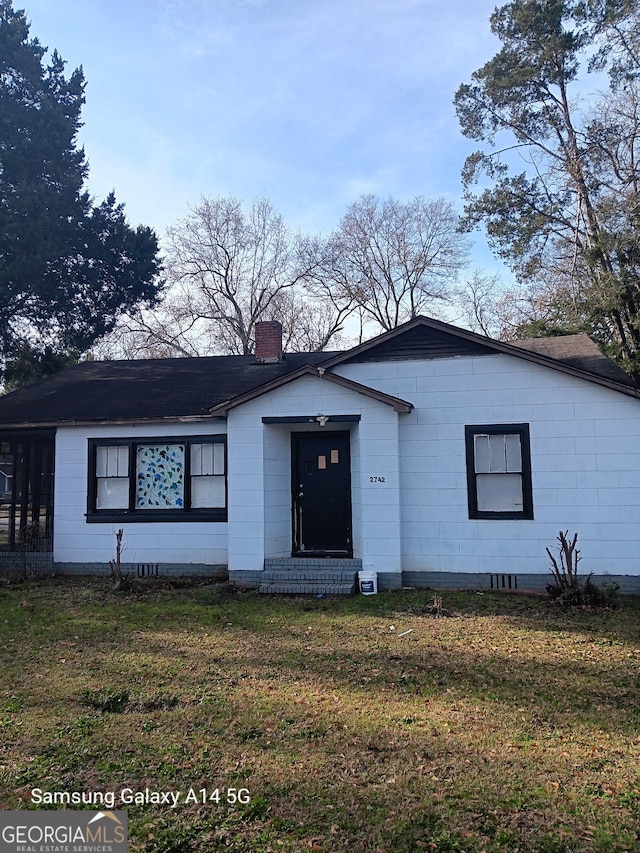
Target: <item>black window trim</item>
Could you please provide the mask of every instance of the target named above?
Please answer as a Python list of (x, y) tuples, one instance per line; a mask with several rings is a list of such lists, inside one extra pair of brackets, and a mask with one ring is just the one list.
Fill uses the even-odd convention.
[[(202, 522), (206, 521), (227, 522), (228, 514), (227, 434), (187, 435), (131, 436), (88, 439), (88, 478), (86, 523), (192, 522)], [(184, 507), (173, 509), (140, 509), (135, 507), (136, 479), (136, 450), (140, 445), (169, 444), (181, 444), (185, 446)], [(225, 490), (225, 506), (217, 508), (194, 508), (190, 507), (191, 495), (191, 455), (189, 451), (191, 444), (220, 443), (224, 444)], [(127, 446), (129, 450), (129, 509), (96, 509), (97, 490), (96, 459), (97, 448), (105, 446)]]
[[(465, 426), (468, 507), (470, 519), (534, 520), (533, 505), (529, 423), (509, 424), (471, 425)], [(478, 434), (516, 434), (520, 436), (522, 459), (523, 510), (519, 511), (478, 511), (474, 447), (474, 436)]]

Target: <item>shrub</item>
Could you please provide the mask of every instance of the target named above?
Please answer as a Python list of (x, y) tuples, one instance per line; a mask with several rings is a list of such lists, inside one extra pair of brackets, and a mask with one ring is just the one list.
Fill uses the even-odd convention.
[(568, 606), (581, 605), (595, 607), (613, 606), (619, 588), (617, 584), (611, 584), (601, 589), (592, 582), (592, 572), (582, 581), (578, 575), (578, 564), (581, 560), (580, 551), (577, 547), (578, 533), (574, 534), (572, 540), (568, 539), (568, 531), (560, 531), (557, 540), (559, 544), (557, 559), (552, 553), (550, 549), (545, 548), (552, 564), (550, 568), (554, 582), (547, 584), (546, 589), (551, 599)]

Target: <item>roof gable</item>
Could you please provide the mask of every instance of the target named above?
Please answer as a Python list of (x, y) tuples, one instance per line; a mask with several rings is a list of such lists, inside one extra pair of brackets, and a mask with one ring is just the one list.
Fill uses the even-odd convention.
[(494, 354), (495, 350), (482, 341), (466, 338), (453, 333), (447, 329), (438, 328), (426, 322), (422, 322), (420, 317), (420, 321), (403, 326), (355, 348), (344, 354), (338, 356), (330, 362), (331, 366), (335, 363), (360, 363), (378, 361), (418, 360), (444, 358), (459, 356), (477, 356)]
[(529, 339), (525, 341), (510, 342), (498, 341), (437, 320), (420, 316), (373, 339), (328, 359), (322, 366), (328, 369), (338, 365), (370, 361), (440, 358), (506, 354), (545, 366), (593, 382), (634, 397), (640, 397), (640, 389), (628, 375), (602, 353), (594, 342), (585, 335), (576, 335), (559, 338)]
[(414, 408), (411, 403), (336, 374), (328, 373), (321, 367), (317, 368), (310, 365), (305, 365), (292, 373), (288, 374), (262, 386), (211, 408), (209, 413), (213, 416), (226, 416), (230, 410), (306, 376), (312, 376), (348, 389), (392, 406), (397, 413), (408, 413)]

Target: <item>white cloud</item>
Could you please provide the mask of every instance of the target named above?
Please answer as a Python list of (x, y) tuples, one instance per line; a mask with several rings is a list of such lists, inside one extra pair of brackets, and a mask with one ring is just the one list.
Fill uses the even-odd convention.
[(30, 0), (33, 33), (75, 64), (84, 64), (88, 85), (82, 137), (90, 160), (90, 187), (99, 198), (114, 187), (132, 222), (146, 222), (160, 229), (186, 213), (186, 205), (203, 195), (235, 194), (248, 200), (267, 194), (294, 227), (326, 232), (337, 223), (346, 205), (364, 192), (409, 197), (419, 194), (460, 199), (459, 171), (471, 145), (460, 136), (451, 102), (455, 89), (496, 50), (487, 24), (493, 0), (310, 0), (113, 0)]

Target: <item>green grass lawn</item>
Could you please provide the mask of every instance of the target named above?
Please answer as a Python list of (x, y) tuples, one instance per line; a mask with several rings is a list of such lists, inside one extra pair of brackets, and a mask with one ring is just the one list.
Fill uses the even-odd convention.
[(418, 851), (540, 851), (544, 852), (640, 850), (640, 601), (623, 599), (617, 611), (566, 611), (541, 599), (485, 594), (443, 594), (446, 619), (432, 615), (432, 594), (404, 592), (341, 600), (266, 599), (254, 593), (235, 593), (224, 585), (194, 585), (172, 590), (151, 584), (135, 594), (113, 595), (106, 580), (60, 580), (0, 587), (0, 809), (34, 809), (33, 792), (114, 792), (117, 798), (122, 791), (181, 792), (177, 807), (165, 803), (128, 805), (130, 850), (182, 853), (189, 851), (352, 851), (356, 853), (414, 853)]

